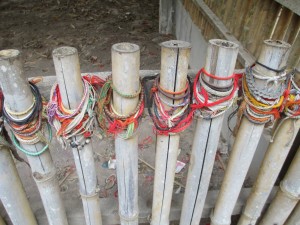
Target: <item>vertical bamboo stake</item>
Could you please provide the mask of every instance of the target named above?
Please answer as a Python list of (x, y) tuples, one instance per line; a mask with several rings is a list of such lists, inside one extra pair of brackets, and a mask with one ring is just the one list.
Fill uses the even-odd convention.
[[(68, 225), (65, 209), (61, 198), (59, 185), (56, 176), (55, 167), (50, 154), (50, 150), (48, 150), (39, 156), (27, 156), (31, 169), (42, 199), (46, 214), (50, 225)], [(20, 52), (17, 50), (3, 50), (0, 54), (0, 75), (1, 85), (5, 99), (5, 104), (7, 104), (10, 109), (16, 112), (25, 112), (33, 103), (33, 95), (27, 81), (24, 77), (22, 65), (20, 58)], [(29, 151), (34, 152), (39, 152), (46, 145), (40, 141), (39, 143), (32, 145), (26, 145), (21, 143), (22, 146)]]
[(299, 147), (295, 156), (283, 180), (281, 181), (279, 190), (274, 198), (271, 203), (261, 222), (258, 224), (263, 225), (277, 224), (279, 225), (284, 224), (290, 214), (300, 199), (300, 147)]
[[(85, 218), (87, 225), (101, 225), (102, 222), (99, 197), (97, 189), (97, 176), (95, 167), (93, 151), (91, 142), (88, 142), (82, 149), (76, 148), (72, 148), (74, 159), (79, 180), (80, 192), (82, 200)], [(68, 109), (76, 109), (80, 103), (83, 96), (83, 84), (81, 76), (79, 60), (77, 49), (70, 47), (61, 47), (53, 50), (53, 59), (58, 83), (63, 105)], [(79, 134), (73, 139), (80, 138)]]
[[(193, 143), (189, 170), (181, 215), (180, 225), (199, 225), (204, 205), (215, 160), (215, 156), (217, 149), (224, 116), (223, 114), (213, 119), (206, 119), (198, 118)], [(212, 74), (222, 77), (227, 77), (232, 75), (233, 73), (238, 52), (238, 45), (228, 41), (215, 39), (209, 41), (207, 57), (206, 58), (205, 70)], [(217, 84), (213, 84), (218, 86), (227, 85), (228, 80), (223, 81), (221, 79)], [(217, 80), (208, 80), (208, 82), (212, 82)]]
[[(16, 225), (20, 224), (25, 225), (37, 225), (37, 223), (33, 213), (30, 207), (25, 191), (23, 187), (18, 173), (11, 154), (7, 148), (3, 147), (0, 150), (0, 175), (1, 179), (0, 186), (0, 199), (4, 206), (13, 224)], [(0, 218), (0, 225), (2, 224)]]
[(285, 224), (286, 225), (300, 225), (300, 200), (290, 216)]
[[(151, 225), (169, 225), (169, 216), (171, 204), (176, 165), (178, 153), (180, 136), (177, 134), (165, 136), (157, 134), (156, 149), (155, 175), (154, 182), (153, 203), (152, 210), (152, 218)], [(161, 65), (160, 84), (163, 89), (175, 92), (184, 89), (186, 84), (190, 51), (190, 43), (181, 41), (168, 41), (161, 44), (162, 49), (161, 54)], [(167, 99), (171, 104), (174, 100)]]
[[(231, 216), (238, 197), (251, 162), (264, 128), (264, 125), (251, 123), (247, 118), (243, 117), (235, 142), (232, 149), (222, 185), (217, 200), (215, 208), (211, 216), (211, 225), (229, 225), (231, 222)], [(258, 61), (267, 66), (275, 69), (279, 69), (286, 65), (287, 58), (289, 54), (290, 45), (281, 41), (266, 40), (263, 45)], [(276, 76), (277, 73), (266, 69), (257, 64), (253, 69), (253, 72), (259, 74), (260, 76), (271, 77)], [(255, 83), (262, 86), (266, 85), (263, 82), (259, 83)]]
[[(131, 138), (125, 140), (117, 134), (115, 141), (115, 146), (117, 166), (118, 193), (119, 203), (119, 210), (120, 220), (122, 225), (137, 225), (139, 212), (138, 205), (138, 135), (134, 134)], [(118, 92), (131, 95), (136, 94), (140, 88), (139, 72), (140, 64), (140, 50), (139, 46), (131, 43), (119, 43), (112, 46), (112, 81)], [(133, 111), (137, 107), (138, 101), (138, 97), (129, 99), (121, 96), (115, 91), (113, 93), (113, 104), (116, 111), (123, 115), (127, 115)]]
[[(288, 154), (291, 147), (298, 132), (300, 128), (300, 119), (286, 119), (280, 127), (277, 134), (274, 138), (274, 140), (269, 146), (267, 151), (265, 155), (256, 180), (252, 188), (250, 196), (249, 196), (243, 213), (240, 218), (238, 225), (254, 225), (257, 221), (269, 196)], [(300, 72), (296, 76), (300, 77)], [(298, 66), (300, 68), (300, 62)]]

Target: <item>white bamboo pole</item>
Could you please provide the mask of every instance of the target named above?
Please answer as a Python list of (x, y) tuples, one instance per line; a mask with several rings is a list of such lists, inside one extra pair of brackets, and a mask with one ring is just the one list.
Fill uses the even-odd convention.
[[(61, 198), (59, 185), (56, 176), (55, 167), (50, 154), (50, 150), (48, 150), (39, 156), (27, 156), (32, 171), (33, 177), (39, 190), (47, 217), (48, 221), (50, 225), (68, 225), (65, 209)], [(33, 103), (33, 95), (27, 81), (24, 76), (22, 65), (20, 58), (20, 52), (17, 50), (3, 50), (0, 54), (1, 55), (0, 66), (0, 75), (1, 85), (5, 99), (5, 104), (12, 110), (16, 112), (25, 112)], [(41, 142), (33, 145), (21, 144), (25, 149), (34, 153), (39, 151), (44, 148), (45, 144)]]
[(6, 224), (0, 214), (0, 225), (6, 225)]
[[(125, 140), (117, 134), (115, 141), (115, 146), (117, 166), (118, 193), (119, 203), (119, 212), (120, 220), (122, 225), (137, 225), (139, 212), (138, 203), (138, 135), (134, 134), (131, 138)], [(129, 94), (136, 94), (140, 88), (139, 70), (140, 64), (140, 50), (139, 46), (131, 43), (119, 43), (112, 46), (111, 52), (112, 54), (112, 76), (113, 84), (120, 93)], [(116, 111), (123, 115), (127, 115), (133, 111), (137, 106), (139, 97), (131, 98), (124, 98), (114, 91), (113, 94), (113, 104)]]
[(300, 201), (298, 201), (298, 203), (296, 207), (294, 209), (292, 213), (285, 224), (284, 222), (284, 225), (300, 225)]
[(277, 193), (259, 224), (262, 225), (268, 225), (272, 224), (283, 225), (294, 208), (300, 199), (300, 147), (299, 147), (295, 156), (285, 176), (281, 182), (280, 187)]
[[(242, 120), (239, 130), (232, 149), (222, 185), (217, 200), (216, 205), (211, 216), (211, 225), (229, 225), (231, 222), (231, 216), (238, 197), (251, 162), (264, 128), (264, 125), (254, 124), (244, 117)], [(266, 40), (264, 41), (258, 61), (263, 64), (274, 69), (279, 69), (286, 65), (287, 58), (289, 54), (290, 45), (281, 41)], [(266, 69), (257, 64), (253, 68), (253, 72), (261, 76), (270, 77), (276, 76), (277, 73)], [(260, 85), (257, 80), (256, 84), (263, 86), (266, 85), (262, 81)]]
[[(212, 119), (206, 119), (198, 118), (193, 143), (189, 170), (181, 215), (180, 225), (199, 225), (204, 205), (215, 160), (215, 156), (217, 149), (224, 116), (225, 115), (221, 115)], [(214, 74), (221, 77), (227, 77), (233, 75), (238, 52), (238, 45), (232, 42), (216, 39), (209, 41), (208, 50), (206, 59), (205, 70), (210, 73)], [(228, 81), (227, 79), (225, 82), (220, 80), (212, 84), (219, 86), (226, 85)], [(208, 80), (209, 83), (217, 80)]]
[[(0, 148), (0, 175), (1, 179), (0, 186), (0, 199), (3, 205), (13, 224), (16, 225), (20, 224), (27, 225), (37, 225), (37, 223), (33, 213), (31, 209), (18, 173), (12, 157), (10, 151), (5, 147)], [(1, 219), (0, 224), (1, 225)]]
[[(92, 143), (90, 142), (85, 144), (83, 148), (72, 148), (74, 159), (79, 180), (80, 192), (82, 200), (86, 224), (87, 225), (101, 225), (102, 223), (99, 195), (97, 186), (98, 184), (93, 152)], [(80, 103), (83, 96), (83, 84), (81, 76), (79, 60), (77, 49), (70, 47), (61, 47), (53, 50), (53, 58), (57, 80), (59, 87), (63, 105), (68, 109), (76, 109)], [(82, 137), (79, 134), (74, 139)]]
[[(256, 224), (257, 220), (260, 216), (266, 201), (269, 196), (279, 174), (288, 154), (291, 147), (300, 128), (300, 120), (294, 119), (286, 119), (283, 123), (279, 128), (278, 132), (274, 138), (274, 140), (269, 146), (267, 151), (265, 155), (256, 180), (254, 185), (248, 198), (244, 211), (239, 220), (238, 225), (252, 225)], [(300, 73), (294, 75), (297, 77), (295, 78), (300, 77)], [(300, 69), (300, 62), (298, 66)]]
[[(169, 225), (169, 216), (173, 191), (174, 179), (179, 146), (179, 142), (180, 138), (179, 134), (165, 136), (157, 134), (156, 149), (155, 173), (152, 212), (152, 216), (151, 225)], [(190, 43), (181, 41), (168, 41), (161, 44), (162, 49), (161, 52), (161, 65), (160, 84), (164, 89), (177, 92), (185, 88), (187, 78), (188, 66), (190, 54)], [(174, 100), (167, 99), (171, 104)]]

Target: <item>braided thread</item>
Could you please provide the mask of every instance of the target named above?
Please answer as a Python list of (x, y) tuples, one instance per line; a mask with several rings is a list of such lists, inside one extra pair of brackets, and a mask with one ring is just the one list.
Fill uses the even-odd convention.
[[(252, 69), (253, 65), (252, 67), (247, 67), (245, 75), (243, 79), (243, 86), (242, 84), (243, 89), (244, 101), (246, 102), (246, 106), (244, 112), (244, 114), (248, 120), (256, 124), (260, 124), (273, 123), (276, 119), (280, 118), (280, 112), (282, 111), (282, 107), (286, 94), (287, 93), (285, 89), (287, 73), (283, 72), (275, 77), (270, 78), (267, 80), (263, 77), (255, 76), (255, 78), (259, 80), (263, 80), (266, 82), (266, 86), (263, 90), (256, 87), (253, 77), (254, 77)], [(277, 90), (275, 89), (273, 94), (269, 94), (265, 93), (268, 92), (267, 85), (270, 84), (270, 80), (275, 83), (281, 82)], [(275, 87), (272, 85), (272, 92)]]

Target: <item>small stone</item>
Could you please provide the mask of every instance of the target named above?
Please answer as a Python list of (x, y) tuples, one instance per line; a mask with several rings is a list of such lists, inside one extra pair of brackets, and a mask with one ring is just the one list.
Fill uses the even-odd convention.
[(85, 141), (87, 144), (90, 143), (90, 139), (86, 139)]

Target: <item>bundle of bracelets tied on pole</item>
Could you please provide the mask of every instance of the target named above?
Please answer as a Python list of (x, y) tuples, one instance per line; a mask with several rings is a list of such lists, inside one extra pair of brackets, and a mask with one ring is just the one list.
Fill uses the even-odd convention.
[[(252, 69), (253, 66), (247, 67), (243, 80), (242, 91), (243, 89), (244, 101), (246, 102), (246, 106), (244, 110), (244, 115), (252, 122), (256, 124), (272, 124), (275, 120), (280, 118), (280, 114), (284, 108), (284, 101), (287, 97), (288, 94), (287, 83), (289, 81), (285, 68), (279, 70), (275, 70), (264, 65), (258, 62), (255, 63), (267, 69), (277, 73), (278, 75), (274, 77), (270, 77), (260, 76), (254, 73)], [(262, 81), (265, 83), (264, 87), (260, 87), (257, 85), (258, 81)]]
[[(139, 126), (139, 122), (142, 117), (145, 105), (144, 100), (145, 97), (144, 92), (144, 88), (142, 84), (140, 84), (140, 87), (137, 93), (133, 95), (129, 95), (125, 93), (121, 93), (113, 84), (111, 75), (106, 80), (101, 89), (99, 97), (97, 103), (97, 119), (99, 125), (106, 134), (118, 135), (120, 137), (124, 139), (128, 139), (134, 135), (137, 130)], [(124, 98), (129, 98), (127, 99), (135, 98), (139, 95), (139, 100), (137, 105), (135, 109), (131, 113), (127, 115), (123, 115), (119, 113), (115, 110), (113, 106), (112, 95), (113, 91)]]
[[(216, 76), (207, 72), (203, 67), (196, 75), (193, 86), (193, 104), (191, 104), (191, 109), (196, 110), (196, 114), (205, 119), (211, 119), (221, 115), (225, 113), (227, 109), (231, 107), (235, 101), (237, 97), (238, 87), (238, 81), (242, 75), (240, 74), (234, 74), (228, 77), (222, 77)], [(213, 86), (207, 82), (202, 78), (206, 75), (209, 79), (220, 80), (232, 80), (232, 84), (227, 87), (222, 87)]]
[[(87, 75), (82, 77), (84, 88), (84, 94), (82, 99), (80, 103), (76, 109), (72, 110), (66, 109), (63, 105), (58, 84), (55, 84), (52, 88), (50, 95), (50, 99), (47, 110), (48, 118), (49, 123), (57, 130), (56, 135), (59, 141), (65, 149), (68, 142), (71, 148), (75, 148), (82, 149), (85, 144), (89, 143), (92, 136), (95, 125), (95, 114), (94, 110), (96, 105), (97, 97), (97, 92), (101, 87), (103, 85), (104, 81), (98, 77), (93, 75)], [(78, 135), (82, 135), (82, 137), (77, 139), (72, 138)]]
[[(46, 101), (42, 97), (37, 87), (33, 81), (29, 82), (31, 90), (33, 94), (34, 98), (33, 104), (24, 112), (15, 112), (9, 109), (9, 108), (4, 101), (3, 110), (3, 117), (11, 129), (12, 136), (12, 140), (17, 149), (30, 156), (36, 156), (40, 155), (47, 150), (52, 139), (52, 133), (51, 128), (47, 122), (47, 117), (45, 113), (46, 105)], [(36, 152), (31, 152), (20, 146), (20, 142), (27, 145), (32, 145), (37, 143), (40, 141), (46, 143), (46, 144), (40, 151)], [(45, 137), (48, 136), (48, 138)]]
[[(148, 104), (148, 112), (154, 124), (154, 129), (157, 134), (162, 135), (169, 135), (181, 132), (185, 130), (192, 122), (193, 113), (189, 106), (190, 105), (192, 93), (191, 92), (191, 86), (188, 78), (184, 89), (176, 92), (169, 91), (162, 88), (159, 83), (159, 76), (144, 77), (142, 82), (146, 90), (145, 92), (147, 97)], [(147, 82), (152, 80), (154, 82), (150, 91), (147, 88)], [(173, 103), (169, 103), (166, 99), (170, 99), (173, 100)], [(168, 106), (171, 109), (165, 109), (164, 105)], [(179, 103), (175, 103), (176, 100)]]

